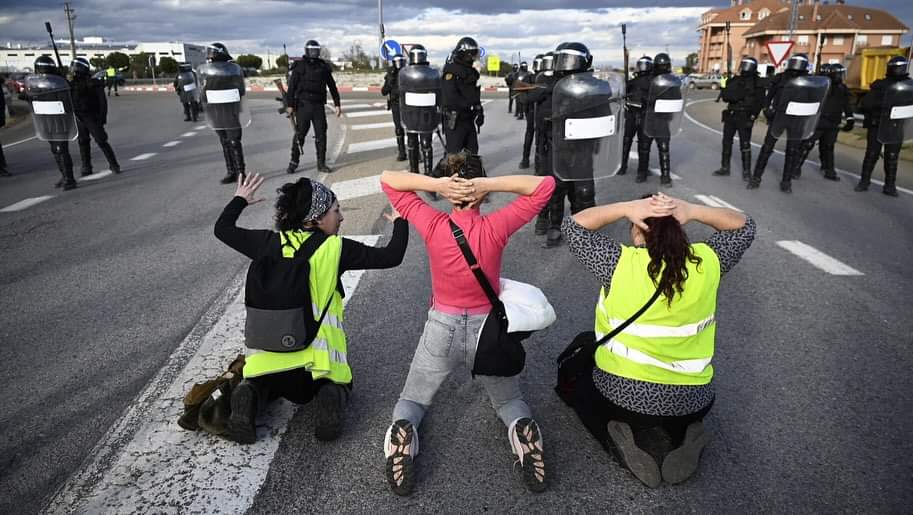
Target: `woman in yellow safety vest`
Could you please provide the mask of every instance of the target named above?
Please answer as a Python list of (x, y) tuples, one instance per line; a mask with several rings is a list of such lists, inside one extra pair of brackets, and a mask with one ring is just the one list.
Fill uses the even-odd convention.
[(229, 438), (240, 443), (253, 443), (256, 439), (255, 417), (272, 400), (281, 397), (301, 405), (316, 398), (315, 421), (315, 437), (321, 440), (333, 440), (340, 435), (343, 411), (351, 391), (352, 373), (347, 360), (347, 343), (343, 325), (343, 291), (340, 277), (345, 271), (392, 268), (402, 263), (408, 240), (408, 225), (395, 210), (384, 216), (394, 224), (392, 238), (385, 248), (369, 247), (357, 241), (337, 236), (343, 218), (335, 194), (321, 183), (304, 178), (284, 185), (278, 190), (275, 218), (277, 231), (241, 229), (235, 224), (246, 205), (257, 201), (254, 196), (264, 179), (256, 174), (242, 177), (234, 197), (225, 208), (215, 227), (215, 237), (251, 259), (266, 255), (291, 259), (307, 240), (319, 230), (327, 236), (308, 259), (310, 270), (308, 279), (315, 320), (321, 321), (316, 336), (305, 349), (286, 352), (257, 351), (247, 356), (243, 372), (244, 380), (231, 392), (231, 414), (227, 426)]
[[(701, 422), (714, 402), (712, 357), (714, 352), (716, 298), (720, 276), (733, 268), (755, 238), (754, 220), (734, 210), (696, 205), (661, 194), (642, 199), (589, 208), (565, 219), (562, 227), (571, 251), (603, 284), (596, 309), (595, 336), (597, 341), (631, 319), (630, 324), (596, 348), (595, 365), (578, 375), (571, 403), (588, 430), (620, 460), (640, 481), (655, 488), (663, 481), (681, 483), (696, 471), (702, 449), (709, 440)], [(675, 448), (664, 457), (661, 468), (654, 458), (635, 443), (634, 431), (658, 427), (667, 432)], [(623, 245), (599, 229), (623, 218), (631, 220), (630, 236), (635, 246)], [(691, 244), (682, 226), (691, 220), (706, 224), (717, 231), (705, 242)], [(639, 317), (632, 317), (647, 305)]]

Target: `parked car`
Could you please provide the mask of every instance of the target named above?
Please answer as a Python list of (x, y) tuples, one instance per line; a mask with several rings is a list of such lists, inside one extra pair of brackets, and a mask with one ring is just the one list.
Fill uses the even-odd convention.
[[(105, 70), (99, 70), (93, 75), (93, 79), (104, 81), (107, 79)], [(122, 87), (125, 86), (125, 78), (121, 72), (117, 72), (115, 75), (118, 87)]]
[(17, 94), (22, 93), (25, 89), (25, 77), (29, 74), (21, 72), (15, 72), (9, 74), (6, 83), (8, 90), (13, 94)]
[(713, 90), (717, 90), (720, 89), (721, 85), (722, 76), (717, 74), (693, 74), (689, 76), (687, 83), (689, 89), (702, 89), (709, 88)]

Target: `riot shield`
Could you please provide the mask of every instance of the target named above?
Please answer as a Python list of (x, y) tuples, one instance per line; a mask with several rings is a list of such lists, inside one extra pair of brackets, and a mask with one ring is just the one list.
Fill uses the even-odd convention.
[(26, 79), (26, 93), (31, 105), (36, 138), (45, 141), (71, 141), (77, 138), (78, 132), (69, 85), (65, 78), (55, 75), (47, 74), (29, 75)]
[(428, 65), (409, 65), (400, 70), (399, 75), (400, 113), (402, 125), (407, 133), (433, 133), (440, 123), (439, 107), (441, 102), (440, 88), (441, 76), (439, 70)]
[(578, 181), (591, 180), (614, 175), (620, 167), (623, 130), (622, 123), (622, 113), (624, 97), (624, 80), (620, 74), (610, 73), (607, 81), (596, 78), (592, 72), (570, 74), (555, 83), (551, 99), (552, 117), (552, 154), (553, 170), (556, 176), (565, 181)]
[(882, 105), (882, 112), (879, 124), (878, 141), (887, 145), (901, 144), (905, 141), (913, 139), (913, 78), (891, 84), (886, 91)]
[(787, 82), (776, 97), (774, 106), (775, 114), (770, 129), (771, 135), (778, 138), (785, 133), (788, 140), (805, 140), (813, 135), (830, 85), (830, 78), (823, 76), (799, 76), (791, 79)]
[(670, 138), (675, 136), (681, 131), (683, 115), (687, 91), (683, 86), (682, 80), (672, 74), (665, 74), (654, 77), (651, 83), (644, 119), (644, 133), (651, 138)]
[(178, 93), (181, 102), (186, 103), (197, 102), (199, 99), (199, 93), (200, 91), (195, 72), (190, 71), (180, 71), (177, 77)]
[(231, 129), (237, 129), (249, 126), (252, 120), (244, 98), (245, 92), (245, 85), (241, 67), (232, 62), (211, 62), (200, 67), (201, 97), (208, 125), (214, 130)]

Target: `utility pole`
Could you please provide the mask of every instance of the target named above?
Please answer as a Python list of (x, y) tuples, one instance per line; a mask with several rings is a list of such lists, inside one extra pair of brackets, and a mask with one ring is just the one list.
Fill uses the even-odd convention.
[(70, 39), (71, 53), (71, 60), (75, 60), (76, 56), (76, 47), (74, 33), (74, 22), (76, 18), (75, 10), (71, 8), (69, 2), (65, 2), (65, 11), (67, 19), (68, 26)]
[(379, 38), (377, 48), (378, 53), (377, 62), (379, 70), (382, 66), (381, 63), (383, 58), (382, 57), (382, 48), (384, 44), (385, 38), (385, 32), (383, 20), (383, 0), (378, 0), (378, 16)]
[(730, 36), (731, 22), (727, 21), (725, 24), (726, 41), (727, 61), (726, 60), (727, 68), (727, 78), (732, 77), (732, 50)]
[(787, 39), (791, 41), (793, 40), (795, 31), (797, 30), (798, 16), (799, 6), (800, 0), (791, 0), (791, 10), (789, 22), (788, 27), (788, 34)]

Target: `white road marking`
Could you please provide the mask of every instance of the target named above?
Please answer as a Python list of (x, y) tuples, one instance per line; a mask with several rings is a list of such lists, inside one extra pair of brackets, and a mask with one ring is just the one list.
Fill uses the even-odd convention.
[(81, 177), (78, 179), (80, 182), (89, 181), (93, 181), (101, 179), (111, 175), (114, 173), (110, 170), (105, 170), (100, 172), (94, 173), (88, 176)]
[(365, 103), (361, 104), (342, 104), (342, 110), (361, 109), (380, 107), (375, 104), (368, 104)]
[(710, 198), (715, 201), (722, 207), (732, 209), (736, 211), (742, 212), (744, 211), (740, 209), (716, 196), (710, 195)]
[[(331, 153), (328, 158), (328, 166), (334, 166), (339, 157), (346, 142), (348, 134), (348, 124), (344, 123), (340, 123), (341, 130), (341, 134), (334, 146)], [(320, 179), (321, 183), (324, 179)]]
[[(685, 118), (692, 123), (709, 131), (710, 131), (722, 136), (722, 132), (698, 121), (694, 118), (686, 111), (683, 111)], [(841, 169), (835, 168), (836, 173), (837, 172), (860, 180), (860, 175)], [(903, 187), (897, 186), (897, 190), (906, 194), (913, 195), (913, 190), (908, 189)], [(700, 99), (688, 103), (688, 106), (695, 104), (713, 101), (713, 99)], [(871, 183), (878, 185), (883, 186), (883, 181), (872, 178)], [(809, 159), (805, 162), (820, 167), (820, 162)], [(763, 145), (751, 141), (753, 147), (759, 148)], [(774, 153), (785, 156), (784, 152), (775, 149)]]
[(394, 122), (385, 122), (366, 124), (352, 125), (352, 130), (367, 130), (385, 128), (391, 127), (395, 127)]
[(349, 144), (346, 154), (350, 154), (369, 151), (394, 146), (397, 144), (395, 138), (388, 138), (386, 139), (374, 140)]
[(193, 131), (188, 131), (190, 132), (186, 132), (180, 135), (180, 137), (192, 137), (196, 135), (197, 133)]
[(18, 202), (1, 209), (0, 208), (0, 212), (14, 212), (23, 210), (53, 198), (55, 196), (38, 196), (40, 197), (29, 198)]
[(381, 107), (386, 107), (387, 104), (384, 102), (376, 102), (372, 104), (372, 107), (376, 107), (374, 108)]
[(845, 264), (802, 242), (793, 240), (785, 240), (783, 241), (778, 241), (777, 245), (808, 262), (814, 266), (832, 275), (851, 276), (861, 276), (865, 274)]
[[(243, 303), (244, 291), (240, 288), (222, 313), (209, 313), (217, 320), (201, 338), (195, 329), (173, 353), (168, 362), (93, 451), (88, 465), (70, 478), (49, 504), (48, 513), (128, 513), (145, 512), (244, 513), (249, 509), (263, 483), (288, 423), (297, 410), (296, 405), (281, 400), (271, 403), (265, 414), (258, 418), (258, 441), (251, 445), (240, 445), (206, 433), (186, 431), (175, 423), (183, 408), (183, 397), (193, 384), (218, 375), (237, 354), (244, 352), (243, 339), (245, 312)], [(351, 300), (365, 271), (343, 273), (342, 282), (347, 293), (344, 304)], [(373, 247), (381, 236), (347, 236)]]
[(193, 129), (197, 131), (206, 129), (208, 127), (205, 125), (201, 125), (194, 127), (195, 128)]
[(172, 140), (174, 141), (170, 141), (162, 145), (164, 147), (173, 147), (181, 143), (181, 141), (179, 140)]
[(694, 196), (703, 203), (711, 207), (724, 207), (708, 196), (700, 194)]
[(33, 136), (28, 138), (11, 143), (6, 144), (1, 146), (3, 149), (14, 146), (33, 140), (37, 138), (37, 136)]
[[(660, 170), (657, 168), (650, 168), (649, 170), (651, 174), (656, 176), (660, 176), (661, 174)], [(678, 175), (675, 173), (670, 172), (670, 177), (675, 180), (682, 180), (682, 177)]]
[(369, 88), (367, 87), (353, 87), (352, 90), (354, 92), (365, 92), (369, 91)]
[(340, 202), (369, 195), (382, 193), (380, 179), (380, 175), (376, 175), (357, 179), (335, 182), (332, 185), (332, 189), (337, 198)]
[(134, 161), (139, 161), (148, 159), (158, 154), (154, 153), (145, 153), (134, 157), (129, 160)]
[(356, 118), (376, 116), (385, 115), (389, 115), (390, 112), (386, 110), (370, 110), (366, 111), (358, 111), (351, 113), (344, 113), (347, 117), (352, 118)]

